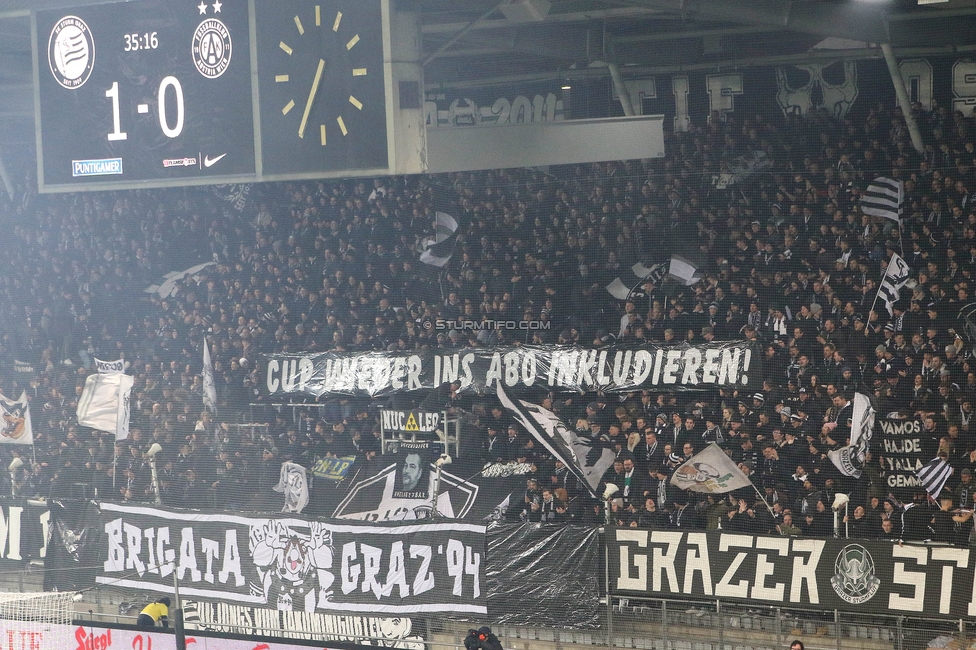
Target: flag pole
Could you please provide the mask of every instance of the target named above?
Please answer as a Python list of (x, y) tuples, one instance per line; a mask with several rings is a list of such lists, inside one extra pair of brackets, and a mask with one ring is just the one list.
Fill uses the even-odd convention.
[(773, 517), (775, 522), (775, 515), (770, 506), (766, 500), (764, 496), (759, 490), (755, 483), (750, 480), (750, 482), (756, 493), (764, 504), (772, 517)]
[(865, 327), (865, 337), (869, 336), (870, 315), (874, 310), (880, 295), (881, 287), (886, 279), (888, 277), (891, 265), (889, 259), (889, 263), (885, 270), (885, 272), (879, 283), (878, 290), (868, 314), (866, 317), (867, 321)]

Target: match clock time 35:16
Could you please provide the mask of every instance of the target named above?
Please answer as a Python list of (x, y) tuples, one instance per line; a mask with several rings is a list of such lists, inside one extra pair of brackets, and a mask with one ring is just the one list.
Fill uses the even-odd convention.
[(143, 0), (36, 12), (38, 73), (39, 179), (42, 189), (97, 189), (138, 185), (211, 183), (223, 178), (254, 178), (255, 168), (248, 5), (242, 0)]

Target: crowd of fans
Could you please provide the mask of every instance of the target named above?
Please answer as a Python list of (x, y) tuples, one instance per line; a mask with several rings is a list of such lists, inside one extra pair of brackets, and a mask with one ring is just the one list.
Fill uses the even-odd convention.
[[(25, 464), (3, 478), (11, 495), (138, 500), (153, 499), (146, 449), (160, 442), (159, 471), (163, 502), (184, 507), (241, 507), (275, 483), (283, 459), (311, 466), (315, 457), (354, 455), (367, 470), (381, 461), (374, 401), (324, 396), (310, 409), (275, 409), (262, 391), (261, 352), (397, 350), (546, 342), (598, 347), (618, 338), (631, 343), (753, 338), (764, 349), (764, 390), (606, 395), (534, 395), (561, 417), (616, 450), (618, 461), (605, 479), (622, 488), (611, 515), (618, 525), (717, 528), (798, 535), (831, 535), (829, 511), (835, 493), (851, 494), (850, 535), (969, 543), (975, 492), (971, 487), (976, 448), (971, 422), (976, 375), (970, 344), (956, 315), (970, 299), (976, 258), (976, 133), (972, 119), (940, 107), (915, 111), (927, 144), (921, 155), (912, 148), (900, 110), (879, 106), (840, 119), (820, 112), (786, 118), (713, 114), (708, 123), (669, 137), (665, 159), (411, 177), (253, 185), (243, 210), (202, 188), (50, 195), (5, 198), (0, 325), (0, 373), (5, 397), (30, 397), (34, 446), (0, 445), (0, 463), (19, 456)], [(924, 442), (956, 468), (940, 508), (920, 495), (910, 509), (886, 490), (881, 449), (873, 449), (860, 480), (841, 475), (825, 455), (848, 440), (853, 391), (872, 393), (880, 414), (896, 410), (925, 421)], [(539, 521), (602, 521), (601, 507), (562, 465), (537, 448), (491, 399), (447, 392), (433, 399), (464, 416), (466, 454), (491, 462), (525, 462), (535, 469), (521, 507), (513, 505), (509, 515)], [(95, 359), (123, 359), (134, 380), (130, 438), (115, 445), (114, 436), (76, 425), (77, 398)], [(703, 500), (667, 485), (674, 468), (710, 442), (719, 442), (757, 488)], [(666, 261), (674, 251), (695, 260), (705, 279), (690, 287), (647, 282), (619, 301), (605, 287), (635, 264)], [(861, 214), (858, 196), (878, 174), (905, 181), (904, 223)], [(450, 212), (461, 225), (451, 260), (443, 269), (420, 263), (417, 245), (432, 234), (435, 210)], [(425, 319), (548, 319), (550, 330), (469, 332), (423, 327)], [(912, 279), (891, 315), (875, 298), (889, 258), (900, 253), (912, 268)], [(740, 155), (764, 150), (774, 166), (739, 184), (717, 190), (712, 179)], [(205, 336), (211, 346), (218, 392), (217, 418), (202, 408), (202, 349)], [(172, 292), (146, 291), (171, 271), (213, 261), (207, 268), (170, 282)]]

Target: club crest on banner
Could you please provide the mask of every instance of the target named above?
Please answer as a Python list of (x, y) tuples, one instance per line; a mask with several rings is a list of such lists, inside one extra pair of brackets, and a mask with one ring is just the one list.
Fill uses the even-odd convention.
[(842, 548), (835, 561), (835, 573), (831, 580), (831, 584), (838, 596), (847, 602), (856, 605), (869, 601), (879, 589), (881, 581), (877, 578), (875, 564), (871, 555), (865, 547), (856, 544), (852, 544)]

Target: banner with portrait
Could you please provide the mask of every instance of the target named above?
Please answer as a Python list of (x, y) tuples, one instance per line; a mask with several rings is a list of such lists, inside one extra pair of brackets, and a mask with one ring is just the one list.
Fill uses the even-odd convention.
[(396, 468), (396, 480), (393, 495), (393, 499), (415, 499), (426, 500), (430, 498), (431, 480), (430, 482), (431, 464), (434, 460), (432, 444), (425, 442), (414, 442), (402, 441), (398, 445)]

